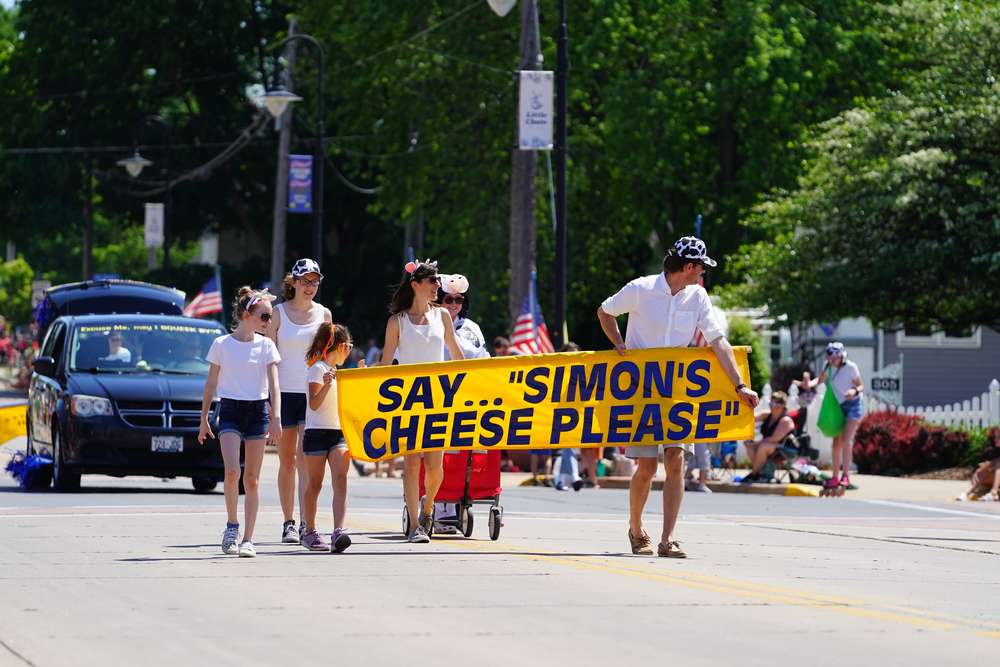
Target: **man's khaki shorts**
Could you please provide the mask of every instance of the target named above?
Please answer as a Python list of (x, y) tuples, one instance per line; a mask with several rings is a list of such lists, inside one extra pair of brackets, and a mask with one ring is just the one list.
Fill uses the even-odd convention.
[(683, 443), (681, 444), (670, 444), (626, 446), (624, 455), (628, 458), (632, 459), (647, 458), (659, 458), (664, 452), (664, 448), (680, 448), (684, 450), (684, 455), (685, 459), (690, 458), (694, 453), (694, 443)]

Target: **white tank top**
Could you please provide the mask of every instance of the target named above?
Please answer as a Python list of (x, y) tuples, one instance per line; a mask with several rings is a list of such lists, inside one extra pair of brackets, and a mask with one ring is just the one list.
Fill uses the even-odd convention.
[(430, 324), (424, 325), (413, 325), (405, 311), (399, 313), (399, 339), (396, 356), (400, 364), (426, 363), (443, 361), (445, 345), (444, 340), (445, 331), (440, 307), (432, 307), (426, 316)]
[(290, 320), (282, 303), (274, 308), (280, 312), (280, 323), (276, 337), (278, 350), (282, 360), (277, 364), (279, 388), (281, 392), (307, 394), (307, 377), (308, 367), (304, 357), (319, 326), (325, 319), (321, 316), (313, 323), (299, 326)]

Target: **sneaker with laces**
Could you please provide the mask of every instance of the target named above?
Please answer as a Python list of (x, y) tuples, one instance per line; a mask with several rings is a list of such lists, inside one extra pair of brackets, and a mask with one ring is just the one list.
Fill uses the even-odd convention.
[(687, 554), (679, 546), (679, 542), (675, 541), (670, 541), (665, 543), (661, 542), (658, 546), (657, 552), (658, 556), (674, 558), (686, 558)]
[(636, 555), (652, 555), (651, 540), (647, 533), (643, 530), (642, 534), (638, 536), (634, 536), (629, 528), (628, 534), (631, 545), (632, 553)]
[(423, 511), (426, 496), (420, 498), (420, 510), (418, 514), (418, 524), (423, 530), (426, 536), (429, 538), (433, 532), (435, 510), (432, 506), (432, 510), (430, 514), (428, 514)]
[(352, 542), (350, 537), (345, 533), (343, 528), (336, 528), (331, 535), (331, 539), (332, 551), (336, 553), (341, 553), (351, 546)]
[(698, 484), (695, 490), (697, 492), (708, 493), (712, 493), (712, 490), (704, 483), (698, 483)]
[(413, 543), (428, 543), (430, 539), (424, 530), (423, 527), (418, 525), (410, 534), (408, 537), (408, 542)]
[(326, 544), (319, 533), (315, 530), (312, 530), (305, 533), (301, 541), (302, 546), (311, 551), (330, 551), (330, 546)]
[(301, 541), (302, 538), (305, 533), (306, 526), (304, 521), (300, 521), (298, 529), (299, 540)]
[(555, 486), (556, 490), (561, 491), (567, 491), (570, 489), (562, 481), (558, 481)]
[(239, 557), (244, 558), (255, 558), (256, 554), (254, 546), (251, 541), (245, 540), (240, 544), (239, 549)]
[(300, 543), (299, 533), (297, 532), (294, 520), (290, 520), (285, 522), (284, 521), (282, 532), (282, 543)]
[(238, 526), (234, 527), (227, 526), (224, 532), (221, 546), (223, 553), (230, 555), (235, 555), (239, 553), (239, 530)]

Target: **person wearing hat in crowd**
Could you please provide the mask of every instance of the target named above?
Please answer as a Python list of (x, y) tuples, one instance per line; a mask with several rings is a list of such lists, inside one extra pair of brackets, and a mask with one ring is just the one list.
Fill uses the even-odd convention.
[[(756, 408), (760, 400), (740, 375), (733, 351), (725, 336), (705, 289), (698, 284), (707, 267), (716, 267), (716, 262), (708, 257), (705, 244), (701, 239), (689, 236), (679, 239), (664, 257), (661, 274), (636, 278), (602, 303), (596, 311), (602, 328), (622, 357), (627, 349), (688, 347), (698, 329), (709, 342), (719, 361), (721, 368), (732, 383), (735, 396), (751, 408)], [(687, 557), (673, 534), (684, 492), (683, 466), (685, 454), (693, 454), (693, 444), (666, 443), (626, 446), (624, 455), (639, 461), (630, 485), (630, 516), (628, 533), (633, 554), (652, 555), (651, 541), (642, 524), (642, 514), (658, 464), (658, 458), (662, 453), (666, 477), (663, 490), (663, 527), (657, 551), (659, 556), (682, 558)], [(615, 317), (625, 313), (629, 315), (626, 337), (622, 337)]]
[(842, 433), (832, 439), (832, 476), (823, 487), (831, 490), (839, 486), (845, 490), (850, 486), (849, 473), (852, 461), (853, 438), (864, 412), (861, 397), (864, 387), (858, 366), (847, 358), (847, 351), (841, 342), (832, 342), (827, 345), (825, 352), (827, 365), (818, 377), (795, 382), (802, 389), (811, 389), (825, 382), (829, 373), (830, 385), (846, 419)]
[[(282, 436), (277, 443), (279, 461), (278, 484), (279, 500), (283, 514), (282, 543), (299, 543), (305, 527), (301, 512), (308, 483), (308, 475), (302, 447), (306, 419), (308, 366), (305, 360), (305, 354), (318, 328), (323, 322), (332, 323), (331, 311), (313, 300), (323, 279), (318, 263), (310, 258), (299, 259), (284, 279), (282, 295), (284, 302), (274, 307), (271, 322), (266, 334), (276, 345), (281, 358), (277, 365), (278, 377), (281, 394), (281, 415)], [(296, 530), (294, 516), (296, 494), (299, 501), (300, 525)], [(296, 493), (296, 470), (298, 474), (298, 488)]]

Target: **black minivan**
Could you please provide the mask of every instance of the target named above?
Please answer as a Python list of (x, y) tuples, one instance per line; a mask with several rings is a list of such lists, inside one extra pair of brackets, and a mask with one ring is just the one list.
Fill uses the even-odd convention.
[[(199, 445), (197, 439), (203, 392), (210, 364), (204, 359), (213, 340), (227, 332), (219, 322), (173, 315), (112, 312), (117, 305), (110, 301), (89, 303), (87, 310), (108, 310), (104, 313), (63, 315), (50, 322), (31, 380), (27, 413), (28, 454), (40, 454), (54, 460), (53, 481), (57, 491), (73, 491), (79, 488), (81, 474), (177, 476), (190, 476), (196, 490), (211, 490), (225, 474), (217, 437)], [(210, 422), (217, 435), (217, 400), (212, 403)], [(129, 289), (137, 292), (142, 284), (131, 283)]]

